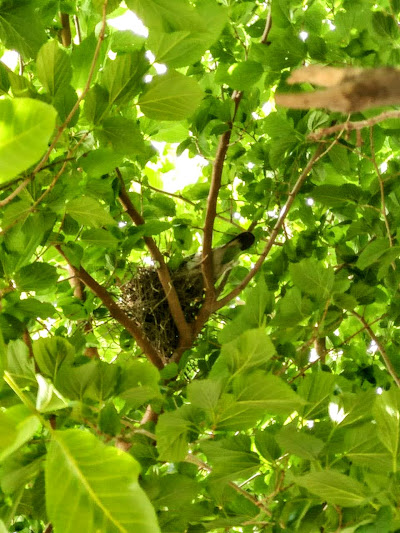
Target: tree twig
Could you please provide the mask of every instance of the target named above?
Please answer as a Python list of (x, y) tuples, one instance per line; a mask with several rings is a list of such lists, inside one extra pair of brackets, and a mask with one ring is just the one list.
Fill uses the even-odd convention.
[[(161, 355), (144, 335), (139, 325), (128, 316), (117, 304), (113, 299), (108, 291), (96, 281), (90, 275), (82, 266), (78, 268), (71, 264), (75, 276), (81, 280), (102, 302), (109, 311), (111, 316), (116, 320), (130, 333), (151, 363), (161, 370), (164, 366)], [(55, 247), (68, 263), (68, 258), (60, 245), (55, 245)]]
[(355, 130), (360, 130), (369, 127), (371, 127), (385, 120), (390, 119), (396, 119), (400, 118), (400, 110), (389, 110), (382, 113), (374, 117), (369, 118), (364, 120), (356, 121), (348, 121), (325, 128), (320, 129), (315, 132), (309, 134), (308, 139), (315, 141), (320, 139), (333, 133), (342, 132), (349, 132)]
[(272, 231), (269, 239), (262, 253), (254, 266), (238, 286), (233, 289), (230, 293), (220, 300), (215, 302), (213, 311), (216, 311), (225, 305), (234, 298), (239, 295), (241, 291), (245, 288), (258, 271), (269, 253), (277, 237), (289, 211), (298, 193), (316, 161), (322, 156), (322, 146), (319, 146), (314, 154), (300, 175), (293, 188), (290, 192), (287, 200), (281, 211), (277, 221)]
[(61, 41), (64, 47), (69, 47), (71, 44), (71, 32), (69, 15), (66, 13), (60, 13), (60, 19), (62, 27), (61, 31), (60, 32)]
[[(180, 345), (185, 346), (186, 348), (190, 347), (193, 339), (191, 327), (186, 320), (177, 294), (172, 282), (168, 268), (165, 263), (164, 259), (154, 240), (150, 237), (145, 236), (144, 240), (157, 267), (157, 272), (169, 305), (171, 313), (179, 333), (180, 341)], [(116, 172), (120, 182), (120, 186), (119, 201), (133, 222), (139, 226), (145, 223), (143, 218), (133, 205), (126, 190), (120, 170), (117, 167)]]
[(384, 347), (374, 333), (371, 327), (362, 315), (359, 314), (354, 310), (350, 313), (357, 318), (364, 327), (370, 337), (372, 341), (374, 341), (381, 355), (383, 361), (389, 373), (392, 377), (398, 387), (400, 388), (400, 378), (398, 377), (389, 357)]

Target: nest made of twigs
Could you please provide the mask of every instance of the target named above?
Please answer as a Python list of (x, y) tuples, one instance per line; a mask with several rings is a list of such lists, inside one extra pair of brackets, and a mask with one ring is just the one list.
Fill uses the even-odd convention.
[[(138, 267), (135, 276), (121, 287), (122, 296), (121, 306), (130, 317), (140, 324), (144, 333), (155, 348), (166, 357), (170, 357), (178, 346), (179, 334), (169, 309), (167, 298), (158, 276), (157, 271), (154, 267)], [(184, 267), (170, 273), (172, 282), (177, 293), (185, 318), (189, 323), (195, 320), (204, 296), (203, 282), (200, 270), (188, 270)]]

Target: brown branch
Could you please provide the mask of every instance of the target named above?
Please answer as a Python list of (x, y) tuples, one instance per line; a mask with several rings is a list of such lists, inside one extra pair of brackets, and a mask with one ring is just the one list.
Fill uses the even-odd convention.
[[(161, 355), (144, 335), (140, 327), (136, 322), (129, 318), (125, 312), (121, 309), (113, 299), (107, 290), (96, 281), (90, 275), (82, 266), (78, 268), (71, 265), (75, 276), (81, 280), (102, 302), (109, 311), (111, 316), (116, 320), (130, 333), (151, 363), (159, 369), (164, 367), (163, 361)], [(59, 244), (54, 246), (68, 263), (66, 255)]]
[[(234, 109), (232, 117), (228, 124), (228, 130), (222, 134), (220, 138), (213, 166), (210, 189), (207, 202), (207, 207), (203, 233), (202, 270), (204, 285), (206, 292), (205, 302), (203, 306), (199, 323), (210, 315), (216, 299), (216, 292), (214, 284), (214, 278), (212, 256), (212, 242), (214, 223), (217, 213), (217, 203), (222, 180), (222, 176), (226, 155), (228, 150), (234, 122), (243, 94), (241, 91), (234, 90), (231, 97), (234, 102)], [(269, 12), (261, 41), (262, 45), (266, 43), (272, 22), (271, 15), (271, 10)]]
[[(177, 294), (172, 282), (168, 268), (165, 263), (164, 258), (153, 239), (145, 236), (144, 240), (150, 252), (153, 259), (157, 266), (157, 272), (165, 294), (167, 299), (170, 311), (179, 333), (180, 341), (180, 345), (185, 346), (187, 350), (193, 342), (192, 329), (186, 320)], [(119, 201), (133, 222), (139, 226), (145, 223), (144, 219), (134, 206), (126, 190), (120, 170), (117, 167), (116, 172), (120, 182), (120, 186)]]
[(62, 27), (60, 33), (61, 41), (63, 46), (68, 48), (71, 44), (71, 32), (69, 15), (66, 13), (60, 13), (60, 19)]
[(333, 133), (342, 132), (349, 132), (355, 130), (360, 130), (369, 127), (371, 127), (385, 120), (390, 119), (396, 119), (400, 118), (400, 110), (389, 110), (368, 119), (357, 121), (349, 121), (329, 127), (320, 129), (315, 132), (309, 134), (308, 139), (315, 141), (320, 139)]
[[(76, 276), (73, 268), (67, 259), (67, 269), (70, 275), (69, 282), (74, 291), (73, 293), (75, 298), (79, 299), (80, 301), (85, 302), (86, 296), (84, 290), (84, 285), (82, 281)], [(99, 355), (97, 347), (86, 347), (84, 351), (84, 355), (91, 358), (99, 359)], [(85, 334), (93, 332), (93, 327), (90, 319), (85, 320), (84, 327)]]
[(354, 316), (360, 321), (369, 335), (372, 341), (374, 341), (381, 355), (383, 361), (389, 373), (392, 377), (398, 387), (400, 388), (400, 378), (398, 377), (389, 357), (385, 349), (381, 343), (364, 317), (359, 314), (354, 310), (350, 312)]
[(286, 202), (271, 233), (270, 237), (262, 253), (254, 266), (240, 284), (236, 287), (227, 295), (219, 301), (215, 302), (213, 310), (214, 312), (225, 305), (234, 298), (239, 295), (241, 291), (245, 288), (258, 271), (269, 253), (282, 227), (288, 213), (298, 193), (316, 161), (322, 156), (322, 146), (319, 146), (299, 177), (290, 193)]

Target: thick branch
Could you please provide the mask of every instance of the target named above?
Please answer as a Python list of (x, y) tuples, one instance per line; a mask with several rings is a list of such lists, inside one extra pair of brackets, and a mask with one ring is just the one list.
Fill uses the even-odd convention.
[(212, 241), (214, 221), (217, 215), (217, 205), (218, 197), (221, 186), (222, 176), (226, 155), (228, 150), (234, 121), (242, 96), (241, 92), (233, 91), (232, 98), (235, 103), (235, 107), (232, 119), (228, 125), (229, 129), (222, 134), (218, 146), (216, 155), (213, 166), (210, 189), (207, 202), (207, 208), (203, 234), (202, 270), (206, 295), (205, 305), (209, 306), (215, 299), (214, 275), (213, 271), (212, 254)]
[(215, 303), (213, 311), (215, 311), (226, 305), (227, 303), (240, 294), (240, 292), (244, 289), (259, 270), (270, 251), (282, 227), (288, 213), (296, 197), (308, 175), (316, 161), (320, 157), (322, 150), (322, 146), (319, 146), (299, 177), (293, 188), (290, 192), (286, 202), (271, 233), (270, 237), (262, 253), (254, 266), (240, 284), (227, 295), (223, 298)]
[[(78, 268), (71, 265), (75, 276), (81, 280), (102, 302), (109, 311), (111, 316), (121, 324), (134, 338), (139, 346), (147, 357), (157, 368), (162, 369), (164, 365), (161, 356), (158, 352), (144, 335), (139, 325), (127, 316), (125, 312), (117, 305), (107, 290), (91, 277), (89, 273), (82, 267)], [(68, 260), (60, 245), (54, 246), (68, 263)]]
[(360, 322), (364, 327), (368, 333), (372, 341), (374, 341), (381, 355), (383, 361), (389, 373), (392, 377), (398, 387), (400, 388), (400, 379), (397, 375), (395, 370), (385, 349), (379, 340), (374, 333), (370, 325), (365, 319), (364, 317), (359, 314), (355, 311), (350, 311)]
[[(150, 237), (144, 237), (146, 245), (149, 250), (154, 261), (157, 265), (157, 272), (168, 302), (171, 313), (179, 333), (180, 339), (188, 348), (191, 345), (192, 339), (191, 329), (184, 316), (180, 302), (172, 282), (168, 268), (165, 263), (164, 259), (154, 240)], [(131, 201), (127, 192), (119, 169), (115, 170), (120, 180), (120, 187), (119, 201), (135, 224), (139, 226), (145, 223), (144, 219), (136, 209)]]

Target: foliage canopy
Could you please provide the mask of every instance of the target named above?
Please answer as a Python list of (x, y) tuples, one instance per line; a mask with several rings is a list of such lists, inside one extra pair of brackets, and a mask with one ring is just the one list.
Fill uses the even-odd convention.
[[(274, 94), (296, 91), (286, 83), (291, 71), (305, 63), (362, 67), (395, 66), (400, 63), (399, 1), (323, 0), (126, 0), (126, 5), (114, 0), (0, 0), (0, 53), (13, 50), (20, 55), (15, 70), (0, 62), (0, 369), (4, 376), (0, 389), (0, 531), (132, 533), (230, 531), (257, 532), (390, 532), (399, 531), (400, 375), (399, 235), (400, 215), (400, 114), (374, 118), (385, 109), (370, 109), (351, 115), (352, 122), (365, 121), (356, 131), (345, 131), (346, 115), (320, 110), (291, 110), (275, 105)], [(146, 268), (156, 270), (178, 335), (172, 354), (163, 353), (123, 306), (124, 285)], [(190, 322), (170, 278), (185, 258), (197, 252), (202, 243), (205, 295)], [(249, 229), (257, 242), (214, 288), (211, 250)], [(177, 190), (169, 189), (168, 181), (182, 153), (192, 160), (187, 181)], [(134, 12), (149, 30), (145, 36), (115, 27), (119, 16)], [(314, 132), (331, 127), (327, 135)]]

